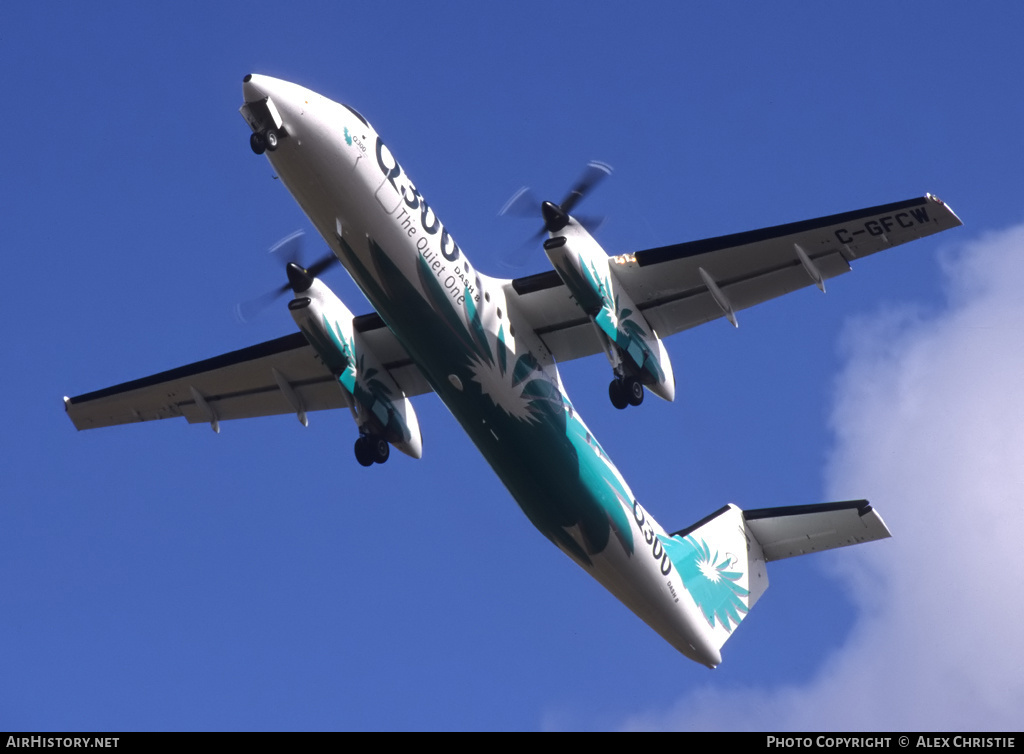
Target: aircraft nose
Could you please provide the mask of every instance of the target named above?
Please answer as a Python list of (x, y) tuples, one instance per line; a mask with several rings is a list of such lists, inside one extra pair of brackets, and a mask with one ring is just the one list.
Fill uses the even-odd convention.
[(267, 77), (256, 74), (247, 74), (243, 80), (243, 94), (245, 102), (249, 103), (261, 100), (268, 96), (266, 81)]

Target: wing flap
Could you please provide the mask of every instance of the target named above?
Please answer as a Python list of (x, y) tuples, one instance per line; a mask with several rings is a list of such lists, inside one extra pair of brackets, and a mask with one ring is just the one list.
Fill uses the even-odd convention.
[(510, 281), (505, 287), (506, 300), (525, 318), (558, 361), (566, 361), (602, 352), (603, 348), (591, 320), (577, 305), (557, 273), (552, 271)]
[[(641, 304), (639, 307), (661, 338), (675, 333), (724, 316), (722, 308), (718, 304), (697, 272), (694, 287)], [(755, 276), (727, 278), (716, 282), (728, 299), (734, 311), (740, 311), (816, 283), (795, 256), (791, 261), (774, 269), (767, 269)], [(824, 281), (850, 271), (849, 265), (841, 254), (833, 253), (814, 261)]]
[(433, 392), (432, 388), (418, 367), (398, 340), (376, 312), (354, 318), (354, 327), (363, 337), (365, 343), (378, 358), (407, 397)]

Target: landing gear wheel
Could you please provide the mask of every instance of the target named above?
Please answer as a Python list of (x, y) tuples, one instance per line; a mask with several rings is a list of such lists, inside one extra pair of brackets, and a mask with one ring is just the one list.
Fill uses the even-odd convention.
[(266, 149), (271, 152), (277, 149), (279, 142), (278, 134), (272, 130), (268, 130), (265, 135)]
[(622, 391), (629, 405), (638, 406), (643, 402), (644, 396), (644, 387), (638, 378), (631, 376), (623, 378), (622, 385)]
[(354, 447), (356, 459), (361, 466), (368, 467), (374, 464), (374, 454), (368, 437), (364, 436), (360, 436), (356, 441)]
[(616, 377), (609, 385), (609, 397), (611, 402), (614, 407), (620, 410), (624, 409), (629, 405), (627, 396), (623, 388), (623, 383)]
[(250, 137), (250, 147), (255, 154), (260, 155), (266, 151), (267, 147), (267, 141), (263, 134), (255, 131)]
[(370, 438), (370, 445), (373, 451), (374, 458), (373, 459), (375, 463), (382, 464), (388, 460), (390, 453), (390, 447), (388, 443), (384, 438)]

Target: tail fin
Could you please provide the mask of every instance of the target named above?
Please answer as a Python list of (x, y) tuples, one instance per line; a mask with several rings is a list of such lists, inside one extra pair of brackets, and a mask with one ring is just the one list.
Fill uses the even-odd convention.
[(880, 539), (891, 536), (883, 521), (866, 500), (772, 508), (743, 511), (731, 503), (688, 528), (662, 539), (666, 551), (682, 579), (684, 586), (697, 605), (708, 625), (709, 635), (719, 650), (768, 586), (765, 562)]

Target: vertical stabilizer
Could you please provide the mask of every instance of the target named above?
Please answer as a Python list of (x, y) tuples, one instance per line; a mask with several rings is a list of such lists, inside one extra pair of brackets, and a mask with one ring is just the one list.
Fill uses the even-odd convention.
[(747, 527), (742, 510), (731, 503), (690, 527), (663, 539), (663, 544), (686, 589), (703, 616), (708, 634), (718, 648), (722, 646), (768, 586), (765, 560), (760, 544)]
[(891, 537), (883, 520), (865, 499), (816, 505), (793, 506), (743, 511), (735, 505), (729, 504), (690, 527), (661, 540), (689, 595), (695, 602), (704, 619), (706, 635), (720, 649), (768, 586), (766, 562), (794, 556)]

